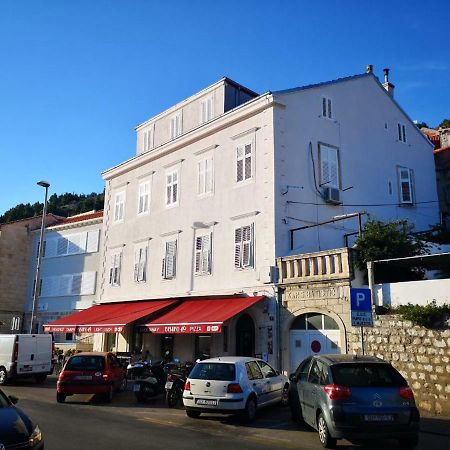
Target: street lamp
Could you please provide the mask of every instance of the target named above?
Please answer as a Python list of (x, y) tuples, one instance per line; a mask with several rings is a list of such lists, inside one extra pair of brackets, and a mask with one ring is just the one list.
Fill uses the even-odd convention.
[(34, 287), (33, 294), (33, 299), (31, 316), (29, 332), (31, 334), (33, 333), (33, 329), (38, 303), (39, 285), (41, 264), (43, 249), (43, 240), (44, 236), (45, 222), (47, 206), (48, 189), (50, 186), (49, 182), (44, 181), (40, 181), (36, 184), (45, 188), (45, 197), (41, 223), (40, 236), (39, 246), (38, 251), (38, 257), (36, 270)]

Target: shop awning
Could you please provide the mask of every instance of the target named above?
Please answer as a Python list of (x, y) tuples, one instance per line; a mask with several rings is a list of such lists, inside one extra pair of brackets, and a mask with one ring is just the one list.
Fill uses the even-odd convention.
[(223, 298), (215, 299), (207, 298), (187, 299), (171, 310), (161, 315), (143, 326), (144, 330), (157, 334), (198, 334), (221, 333), (223, 323), (227, 320), (264, 299), (264, 295), (254, 297), (241, 297)]
[(82, 311), (61, 318), (53, 322), (44, 325), (44, 330), (48, 332), (67, 332), (90, 333), (121, 333), (127, 324), (165, 309), (177, 303), (177, 300), (155, 300), (153, 301), (134, 301), (96, 305)]

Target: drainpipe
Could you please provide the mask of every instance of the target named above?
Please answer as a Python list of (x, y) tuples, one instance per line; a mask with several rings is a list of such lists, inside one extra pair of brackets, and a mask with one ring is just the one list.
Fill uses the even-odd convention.
[(276, 316), (276, 326), (277, 348), (277, 368), (281, 373), (282, 369), (282, 349), (281, 326), (281, 313), (282, 309), (281, 306), (282, 298), (282, 294), (281, 290), (278, 286), (277, 288), (276, 301), (277, 305)]

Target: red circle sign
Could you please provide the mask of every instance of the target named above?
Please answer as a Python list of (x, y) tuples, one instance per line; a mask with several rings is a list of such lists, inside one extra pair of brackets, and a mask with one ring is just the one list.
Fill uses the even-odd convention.
[(311, 343), (311, 350), (315, 353), (316, 353), (320, 352), (321, 348), (321, 345), (319, 341), (315, 340)]

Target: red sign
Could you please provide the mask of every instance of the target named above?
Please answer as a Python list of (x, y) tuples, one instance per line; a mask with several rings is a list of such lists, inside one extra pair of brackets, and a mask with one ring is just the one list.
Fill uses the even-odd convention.
[(222, 323), (219, 324), (173, 324), (151, 325), (146, 325), (142, 328), (146, 331), (156, 334), (201, 334), (222, 333)]
[(101, 326), (90, 325), (84, 326), (54, 326), (48, 325), (43, 327), (46, 332), (67, 333), (72, 333), (76, 332), (81, 333), (121, 333), (125, 326), (109, 326), (111, 325)]
[(315, 353), (316, 353), (320, 352), (321, 348), (321, 345), (319, 341), (315, 340), (311, 342), (311, 350)]

